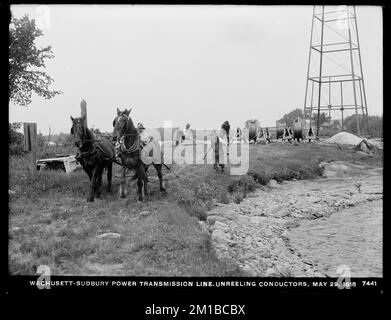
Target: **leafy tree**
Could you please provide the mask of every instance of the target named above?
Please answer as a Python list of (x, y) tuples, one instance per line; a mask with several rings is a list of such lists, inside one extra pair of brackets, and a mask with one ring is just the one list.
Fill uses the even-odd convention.
[(61, 91), (51, 90), (48, 88), (54, 80), (45, 72), (40, 69), (45, 67), (45, 60), (50, 59), (54, 57), (50, 46), (43, 48), (37, 48), (35, 42), (36, 38), (43, 35), (42, 31), (36, 27), (34, 19), (30, 20), (26, 14), (22, 19), (11, 18), (9, 32), (9, 99), (16, 104), (26, 106), (31, 103), (31, 96), (33, 92), (47, 99), (51, 98), (62, 93)]
[(73, 141), (73, 136), (71, 134), (67, 133), (60, 132), (57, 136), (56, 141), (57, 144), (60, 143), (65, 146), (69, 146), (73, 144), (74, 140)]
[(22, 136), (24, 135), (16, 130), (19, 130), (21, 128), (21, 124), (23, 124), (19, 122), (15, 122), (13, 123), (9, 123), (9, 144), (22, 145), (24, 136)]
[(42, 148), (43, 147), (44, 147), (46, 141), (44, 136), (40, 131), (37, 135), (37, 145)]
[(293, 121), (297, 119), (297, 118), (304, 119), (304, 114), (302, 109), (297, 108), (290, 112), (284, 115), (279, 121), (285, 121), (287, 126), (291, 126), (293, 125)]
[(339, 120), (332, 120), (331, 122), (330, 129), (335, 130), (340, 130), (341, 128), (341, 124)]
[[(329, 123), (330, 119), (330, 118), (325, 112), (321, 112), (319, 115), (319, 126), (321, 127), (323, 124), (328, 123)], [(317, 125), (318, 118), (318, 114), (316, 113), (314, 113), (311, 119), (312, 123), (315, 125)]]
[(12, 155), (19, 155), (23, 154), (23, 150), (24, 150), (23, 146), (23, 142), (24, 136), (23, 134), (17, 131), (21, 128), (22, 123), (18, 122), (14, 122), (16, 123), (9, 123), (9, 153)]
[[(370, 134), (371, 136), (380, 138), (383, 137), (383, 117), (381, 116), (369, 116)], [(357, 129), (356, 119), (356, 115), (354, 113), (353, 115), (349, 116), (344, 119), (344, 130), (345, 130), (354, 134), (358, 134)], [(365, 118), (361, 115), (357, 115), (359, 119), (359, 122), (360, 128), (362, 132), (360, 133), (365, 134), (367, 131), (367, 125), (366, 118)]]
[(91, 127), (91, 130), (94, 134), (101, 135), (102, 133), (99, 128), (97, 128)]
[(381, 116), (369, 116), (370, 131), (370, 135), (371, 135), (374, 137), (383, 138), (383, 117)]

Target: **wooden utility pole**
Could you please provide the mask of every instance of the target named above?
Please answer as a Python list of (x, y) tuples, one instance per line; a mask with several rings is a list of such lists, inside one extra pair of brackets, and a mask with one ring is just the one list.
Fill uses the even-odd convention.
[(86, 128), (87, 126), (87, 110), (86, 101), (83, 99), (81, 102), (81, 117), (85, 116), (85, 122), (84, 124)]
[(29, 168), (33, 175), (34, 173), (35, 175), (36, 167), (36, 160), (37, 138), (37, 124), (35, 123), (25, 123), (23, 124), (24, 134), (24, 151), (31, 152), (31, 160)]

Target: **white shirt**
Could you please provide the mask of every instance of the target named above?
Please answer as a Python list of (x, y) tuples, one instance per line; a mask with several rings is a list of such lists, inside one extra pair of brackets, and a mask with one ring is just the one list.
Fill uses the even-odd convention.
[(192, 133), (190, 129), (184, 129), (182, 130), (185, 137), (185, 140), (191, 140), (193, 137)]

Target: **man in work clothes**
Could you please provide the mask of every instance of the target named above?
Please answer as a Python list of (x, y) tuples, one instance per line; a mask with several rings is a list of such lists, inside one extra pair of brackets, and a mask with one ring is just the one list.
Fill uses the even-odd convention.
[(228, 148), (229, 146), (229, 137), (230, 125), (228, 121), (225, 121), (222, 125), (220, 130), (217, 133), (214, 140), (214, 150), (215, 158), (214, 169), (218, 171), (218, 166), (220, 166), (222, 172), (224, 172), (225, 166), (225, 164), (220, 162), (224, 162), (223, 160), (225, 156), (224, 153), (225, 149), (224, 146), (226, 143), (227, 147), (227, 157), (229, 154)]
[[(145, 150), (146, 146), (153, 142), (153, 137), (148, 134), (145, 130), (146, 129), (142, 123), (138, 123), (137, 126), (137, 130), (140, 137), (141, 148)], [(161, 159), (156, 155), (153, 155), (153, 159), (154, 163), (160, 163)], [(136, 179), (137, 179), (137, 173), (135, 173), (132, 178), (133, 180)], [(147, 148), (150, 149), (152, 148)], [(153, 150), (148, 150), (151, 151)]]

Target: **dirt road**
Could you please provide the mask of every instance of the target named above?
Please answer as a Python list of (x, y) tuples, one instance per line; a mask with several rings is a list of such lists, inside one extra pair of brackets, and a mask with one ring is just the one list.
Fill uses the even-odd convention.
[[(357, 258), (360, 254), (359, 242), (354, 240), (354, 236), (369, 237), (375, 233), (381, 235), (376, 244), (365, 238), (363, 243), (369, 243), (373, 246), (378, 246), (381, 239), (382, 200), (383, 186), (382, 168), (368, 168), (354, 164), (338, 161), (322, 164), (324, 171), (323, 177), (315, 180), (287, 181), (280, 184), (273, 180), (267, 187), (263, 187), (239, 204), (216, 204), (215, 208), (208, 213), (208, 223), (204, 225), (212, 233), (212, 239), (219, 257), (233, 260), (251, 276), (326, 276), (335, 275), (335, 269), (340, 262), (337, 258), (334, 264), (326, 266), (328, 259), (334, 255), (335, 251), (348, 250), (350, 245), (357, 245), (349, 260), (353, 264), (361, 264)], [(373, 276), (378, 275), (382, 252), (380, 243), (380, 251), (375, 248), (374, 255), (368, 258), (376, 264)], [(357, 220), (352, 218), (357, 212), (366, 213), (365, 217), (357, 215), (360, 220), (359, 228), (351, 232), (351, 238), (344, 238), (343, 233), (357, 225)], [(320, 235), (312, 228), (322, 226), (325, 222), (329, 224), (322, 228), (323, 238), (311, 236), (311, 232)], [(375, 224), (368, 225), (365, 220), (376, 207)], [(344, 229), (338, 229), (338, 219), (340, 212)], [(370, 232), (364, 232), (362, 228), (372, 228)], [(328, 222), (331, 218), (335, 219), (333, 223)], [(371, 208), (367, 208), (369, 202), (371, 202)], [(336, 249), (333, 243), (341, 247)], [(305, 223), (313, 223), (305, 227)], [(342, 213), (349, 218), (343, 218)]]

